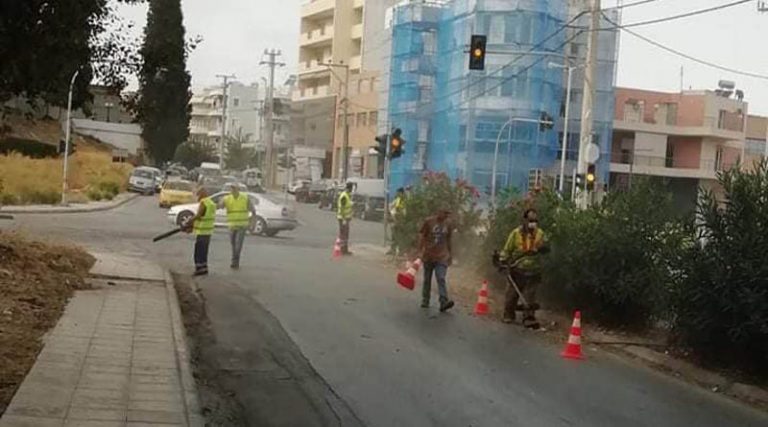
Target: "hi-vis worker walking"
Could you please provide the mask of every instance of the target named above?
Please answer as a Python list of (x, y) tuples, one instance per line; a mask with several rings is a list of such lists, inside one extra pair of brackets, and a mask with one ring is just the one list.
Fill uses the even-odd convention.
[(211, 237), (214, 231), (216, 208), (216, 204), (209, 198), (205, 189), (201, 188), (196, 192), (200, 203), (195, 216), (190, 221), (183, 225), (186, 231), (193, 231), (195, 235), (194, 256), (195, 269), (194, 276), (208, 275), (208, 254)]
[(353, 183), (350, 182), (346, 184), (346, 188), (339, 196), (337, 206), (337, 217), (339, 224), (339, 238), (341, 242), (341, 250), (343, 255), (351, 255), (349, 248), (349, 241), (350, 225), (353, 215), (353, 204), (351, 196), (351, 193), (354, 187)]
[(514, 283), (508, 283), (503, 321), (511, 324), (515, 318), (515, 312), (520, 296), (518, 292), (522, 293), (527, 306), (523, 311), (523, 326), (530, 328), (538, 328), (538, 323), (535, 318), (535, 310), (531, 307), (535, 305), (537, 287), (541, 284), (542, 275), (539, 255), (548, 252), (544, 233), (538, 226), (538, 219), (537, 212), (533, 209), (526, 209), (523, 216), (522, 225), (514, 229), (509, 235), (505, 245), (500, 254), (500, 259), (509, 269), (508, 273)]
[(227, 221), (230, 232), (230, 240), (232, 253), (231, 264), (231, 269), (238, 269), (239, 267), (241, 253), (245, 236), (250, 225), (251, 220), (256, 217), (256, 212), (253, 204), (247, 194), (241, 194), (237, 184), (231, 185), (231, 192), (219, 201), (219, 208), (226, 208), (227, 216)]
[(394, 199), (390, 205), (390, 218), (392, 225), (392, 240), (390, 250), (386, 253), (389, 255), (397, 255), (399, 252), (398, 241), (400, 236), (403, 232), (403, 223), (406, 210), (406, 197), (404, 188), (399, 188)]

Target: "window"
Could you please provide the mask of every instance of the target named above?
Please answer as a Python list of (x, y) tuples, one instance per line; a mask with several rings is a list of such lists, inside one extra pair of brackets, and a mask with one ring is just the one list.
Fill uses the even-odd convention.
[(371, 111), (370, 113), (369, 111), (368, 123), (372, 126), (376, 126), (378, 123), (378, 112), (376, 111)]
[(719, 129), (723, 129), (725, 124), (726, 118), (726, 111), (724, 110), (720, 110), (719, 112), (718, 123), (718, 127)]
[(747, 139), (745, 145), (745, 153), (749, 155), (760, 156), (765, 155), (766, 149), (766, 141), (759, 140), (755, 139)]
[(355, 125), (354, 118), (355, 120), (354, 114), (348, 114), (347, 117), (347, 125), (348, 127), (352, 127)]
[(344, 125), (344, 116), (340, 114), (337, 117), (337, 128), (342, 129)]
[(363, 127), (367, 126), (367, 121), (366, 123), (367, 115), (366, 113), (357, 113), (357, 126), (359, 127)]
[(233, 101), (233, 106), (235, 107), (239, 107), (240, 103), (240, 99), (238, 98), (234, 98)]

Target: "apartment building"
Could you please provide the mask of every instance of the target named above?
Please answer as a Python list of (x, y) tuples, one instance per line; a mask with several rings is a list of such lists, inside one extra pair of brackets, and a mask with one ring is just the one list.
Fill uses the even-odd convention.
[(718, 190), (716, 173), (736, 166), (744, 156), (748, 113), (748, 104), (741, 99), (731, 97), (731, 92), (713, 91), (685, 91), (678, 93), (669, 93), (626, 88), (616, 88), (613, 133), (611, 148), (610, 187), (620, 188), (629, 186), (634, 178), (639, 175), (663, 178), (675, 198), (677, 206), (683, 210), (692, 210), (701, 189)]
[[(296, 138), (297, 144), (310, 147), (327, 147), (332, 157), (330, 176), (339, 177), (343, 174), (344, 165), (342, 148), (347, 140), (348, 177), (375, 177), (380, 175), (379, 166), (369, 152), (376, 134), (379, 107), (378, 96), (380, 77), (379, 58), (383, 51), (379, 46), (367, 44), (366, 40), (376, 41), (384, 29), (384, 10), (394, 4), (394, 0), (367, 2), (360, 0), (313, 0), (302, 5), (298, 81), (293, 97), (296, 122), (293, 127), (297, 133)], [(345, 123), (348, 127), (348, 137), (345, 131)], [(336, 64), (331, 67), (323, 64)], [(369, 61), (372, 67), (366, 66)]]
[(767, 144), (768, 136), (768, 117), (765, 117), (749, 115), (747, 118), (747, 124), (745, 145), (744, 154), (744, 165), (748, 167), (752, 166), (757, 161), (764, 157), (768, 156), (768, 148)]
[[(260, 126), (261, 120), (259, 112), (259, 88), (256, 83), (248, 85), (238, 82), (232, 82), (229, 86), (227, 93), (228, 103), (226, 111), (226, 134), (228, 138), (239, 139), (248, 143), (254, 143), (260, 139)], [(196, 91), (190, 101), (191, 108), (190, 129), (190, 139), (208, 143), (218, 143), (222, 135), (224, 120), (224, 104), (223, 87), (215, 86)]]

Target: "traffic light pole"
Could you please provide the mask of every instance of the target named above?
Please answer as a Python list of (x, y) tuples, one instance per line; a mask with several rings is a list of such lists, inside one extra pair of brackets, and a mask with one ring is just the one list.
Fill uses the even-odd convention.
[(510, 136), (511, 134), (511, 124), (518, 122), (527, 123), (535, 123), (541, 125), (551, 125), (554, 123), (550, 121), (545, 121), (538, 119), (519, 118), (515, 117), (516, 118), (510, 118), (501, 128), (499, 132), (495, 146), (492, 169), (491, 186), (491, 206), (496, 206), (496, 183), (497, 167), (499, 152), (499, 148), (502, 135), (506, 127), (510, 125)]
[[(578, 174), (584, 176), (587, 170), (587, 150), (590, 144), (592, 144), (594, 99), (596, 91), (595, 80), (597, 67), (598, 41), (600, 22), (600, 16), (601, 0), (592, 0), (590, 13), (591, 17), (587, 49), (587, 58), (584, 75), (583, 104), (582, 102), (580, 137), (578, 160), (577, 166)], [(577, 207), (586, 208), (589, 203), (588, 191), (584, 191), (577, 195)]]
[(385, 210), (384, 233), (384, 241), (386, 245), (389, 235), (388, 230), (388, 226), (390, 218), (390, 193), (389, 189), (390, 173), (391, 161), (388, 154), (389, 150), (389, 144), (390, 138), (391, 137), (387, 136), (387, 146), (384, 157), (383, 179), (384, 183), (385, 203)]
[(79, 74), (79, 68), (73, 74), (70, 82), (68, 96), (67, 119), (65, 139), (64, 161), (63, 166), (63, 178), (62, 185), (61, 204), (66, 206), (67, 202), (68, 178), (68, 164), (70, 147), (71, 131), (71, 121), (72, 103), (74, 84)]

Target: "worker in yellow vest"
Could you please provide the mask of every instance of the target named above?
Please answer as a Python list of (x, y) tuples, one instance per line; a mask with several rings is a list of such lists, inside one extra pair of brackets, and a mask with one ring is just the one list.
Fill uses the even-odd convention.
[(519, 298), (518, 290), (522, 293), (525, 301), (530, 306), (523, 310), (523, 325), (528, 328), (537, 329), (539, 325), (535, 318), (535, 311), (531, 308), (536, 302), (536, 291), (542, 279), (542, 274), (540, 260), (540, 255), (548, 252), (544, 232), (539, 228), (538, 215), (535, 209), (525, 209), (521, 226), (515, 228), (509, 235), (503, 249), (500, 254), (500, 260), (507, 266), (509, 275), (516, 285), (517, 289), (510, 283), (508, 284), (503, 321), (505, 323), (512, 323), (515, 319), (516, 310)]
[(247, 194), (240, 193), (238, 184), (235, 183), (231, 185), (230, 193), (221, 199), (219, 203), (219, 208), (225, 208), (227, 215), (227, 221), (230, 233), (230, 239), (232, 254), (230, 268), (235, 269), (239, 268), (241, 254), (245, 236), (250, 227), (251, 219), (256, 217), (256, 212), (253, 204)]
[(194, 276), (208, 275), (208, 269), (207, 263), (211, 237), (214, 231), (216, 208), (216, 204), (209, 198), (205, 189), (201, 187), (197, 192), (198, 199), (200, 203), (198, 207), (196, 215), (188, 222), (181, 226), (187, 231), (191, 231), (195, 234), (194, 257), (195, 269)]
[(339, 224), (339, 238), (341, 245), (341, 251), (343, 255), (351, 255), (349, 248), (349, 241), (350, 225), (353, 215), (353, 202), (351, 196), (351, 194), (354, 188), (354, 183), (348, 182), (344, 191), (340, 193), (337, 205), (337, 217)]

